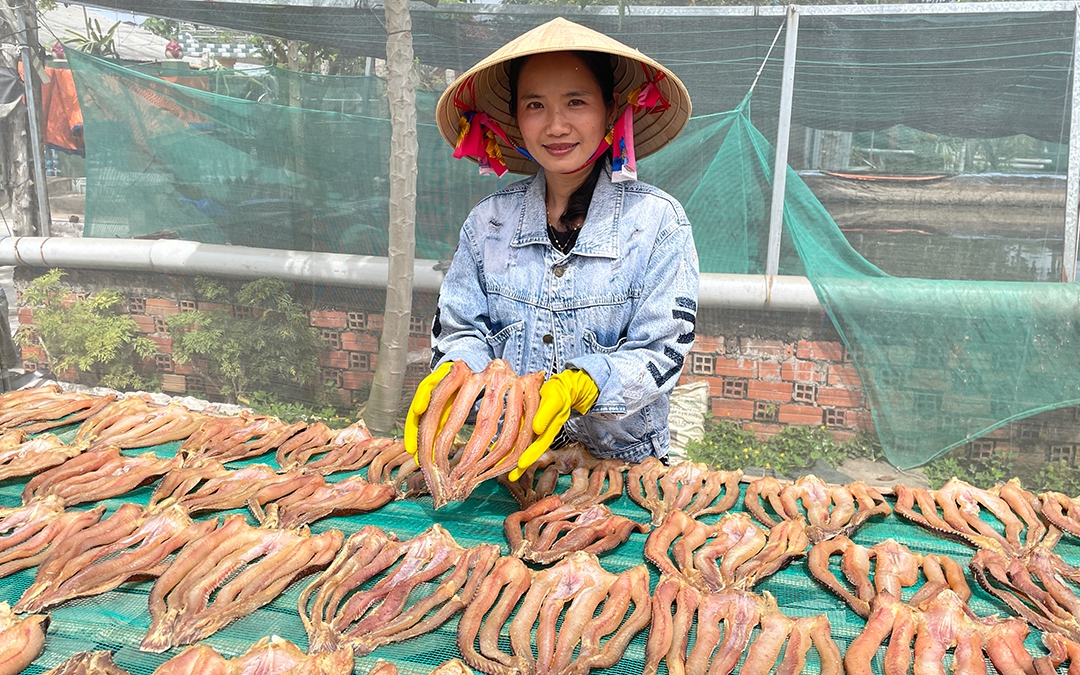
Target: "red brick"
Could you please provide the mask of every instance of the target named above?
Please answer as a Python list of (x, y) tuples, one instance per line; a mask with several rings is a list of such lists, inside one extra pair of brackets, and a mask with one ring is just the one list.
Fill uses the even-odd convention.
[(857, 370), (853, 365), (830, 365), (828, 368), (828, 382), (830, 385), (853, 386), (862, 387), (862, 383)]
[(857, 428), (869, 431), (873, 431), (875, 428), (872, 415), (870, 411), (856, 410), (845, 414), (845, 420), (849, 426), (853, 426)]
[(328, 351), (321, 351), (318, 357), (318, 363), (320, 367), (327, 367), (341, 369), (348, 367), (348, 352), (338, 350)]
[(793, 384), (786, 382), (766, 382), (759, 380), (752, 380), (748, 382), (747, 393), (747, 399), (781, 402), (788, 402), (792, 400)]
[(781, 364), (773, 362), (758, 362), (758, 378), (762, 380), (771, 381), (777, 381), (781, 379)]
[(342, 348), (348, 351), (361, 351), (376, 354), (379, 350), (379, 341), (377, 336), (365, 333), (343, 333), (341, 337), (342, 344)]
[(33, 323), (32, 309), (27, 307), (23, 307), (18, 309), (18, 320), (21, 325), (28, 325)]
[(739, 353), (746, 356), (787, 358), (793, 355), (794, 349), (792, 345), (788, 345), (781, 341), (777, 340), (766, 340), (751, 338), (740, 338)]
[(154, 321), (153, 317), (141, 315), (129, 315), (134, 320), (138, 327), (139, 332), (144, 333), (151, 334), (155, 332)]
[(411, 336), (408, 341), (408, 349), (410, 352), (414, 351), (431, 350), (431, 338), (426, 336), (424, 337)]
[(848, 431), (833, 429), (829, 431), (836, 441), (840, 443), (844, 443), (853, 440), (857, 435), (857, 433), (853, 431)]
[(43, 350), (37, 345), (22, 346), (22, 358), (28, 360), (41, 361), (45, 360), (45, 355)]
[(781, 431), (786, 427), (782, 425), (772, 423), (756, 422), (751, 422), (744, 425), (744, 429), (754, 431), (760, 440), (767, 440)]
[(835, 387), (822, 387), (817, 390), (817, 401), (818, 405), (826, 407), (836, 407), (855, 408), (864, 406), (862, 392), (858, 390), (847, 389)]
[(367, 317), (367, 329), (373, 331), (381, 331), (383, 327), (383, 314), (377, 314), (369, 313)]
[(781, 378), (786, 381), (805, 382), (824, 382), (825, 376), (818, 369), (816, 364), (806, 361), (794, 361), (781, 364)]
[(693, 383), (697, 381), (697, 377), (690, 375), (681, 375), (677, 383), (677, 386), (684, 386)]
[(373, 377), (372, 373), (361, 373), (350, 371), (345, 371), (342, 375), (342, 382), (345, 389), (353, 391), (363, 388), (364, 383), (372, 381)]
[(781, 405), (779, 408), (778, 421), (783, 424), (819, 425), (822, 421), (822, 410), (813, 406), (795, 405)]
[(163, 391), (171, 393), (185, 393), (185, 378), (183, 375), (173, 374), (164, 374), (160, 376), (161, 378), (161, 387)]
[(799, 340), (797, 344), (796, 354), (797, 358), (802, 359), (824, 361), (831, 361), (839, 363), (843, 361), (844, 351), (843, 344), (838, 342), (832, 342)]
[(712, 400), (711, 409), (713, 417), (718, 418), (753, 419), (754, 405), (753, 401), (737, 399), (729, 399), (714, 397)]
[(180, 310), (176, 301), (157, 298), (147, 298), (146, 303), (146, 314), (160, 316), (178, 314)]
[(153, 336), (149, 337), (157, 346), (157, 353), (171, 354), (173, 351), (173, 342), (172, 338)]
[(722, 354), (724, 351), (724, 337), (712, 337), (698, 334), (691, 350), (702, 353), (717, 353)]
[(196, 375), (197, 373), (192, 362), (189, 361), (182, 364), (174, 363), (174, 373), (178, 375)]
[(197, 303), (197, 309), (209, 312), (214, 310), (226, 308), (227, 307), (225, 304), (206, 301), (199, 300)]
[(752, 378), (756, 377), (757, 364), (754, 360), (740, 359), (729, 359), (717, 356), (715, 360), (714, 369), (714, 375), (721, 376)]
[(347, 313), (342, 311), (324, 310), (312, 310), (309, 314), (311, 325), (320, 328), (335, 328), (342, 329), (346, 328), (347, 322)]

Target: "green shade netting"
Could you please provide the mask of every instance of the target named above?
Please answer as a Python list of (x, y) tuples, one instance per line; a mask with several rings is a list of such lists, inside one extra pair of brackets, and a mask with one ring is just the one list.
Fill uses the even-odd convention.
[[(890, 277), (862, 257), (849, 244), (823, 206), (794, 171), (788, 168), (784, 209), (785, 237), (797, 251), (798, 262), (782, 250), (782, 271), (797, 272), (800, 263), (859, 370), (886, 458), (894, 465), (905, 469), (917, 466), (1008, 423), (1044, 411), (1080, 403), (1080, 285), (919, 279)], [(746, 242), (748, 252), (764, 250), (765, 198), (771, 188), (773, 150), (739, 109), (734, 114), (742, 122), (732, 122), (730, 134), (740, 137), (722, 142), (720, 153), (739, 153), (739, 159), (715, 160), (726, 165), (739, 162), (744, 190), (750, 182), (764, 188), (759, 199), (744, 198), (727, 204), (729, 209), (746, 211), (748, 226), (742, 234), (732, 222), (730, 241)], [(748, 181), (747, 173), (761, 180)]]
[[(84, 113), (87, 154), (87, 236), (129, 236), (165, 230), (202, 242), (376, 255), (386, 255), (389, 123), (382, 111), (381, 91), (371, 78), (329, 78), (270, 70), (258, 74), (253, 84), (237, 73), (214, 74), (190, 87), (175, 84), (70, 50), (70, 56)], [(852, 248), (825, 209), (793, 171), (788, 174), (780, 273), (807, 275), (859, 369), (886, 457), (899, 468), (914, 467), (1013, 420), (1080, 402), (1080, 351), (1075, 334), (1079, 298), (1076, 285), (906, 279), (887, 276)], [(676, 141), (642, 163), (641, 178), (669, 191), (683, 203), (694, 228), (703, 273), (764, 273), (774, 149), (751, 122), (748, 96), (734, 111), (694, 118)], [(454, 250), (461, 221), (477, 200), (507, 181), (477, 180), (475, 164), (455, 160), (434, 125), (418, 124), (419, 170), (417, 185), (416, 256), (447, 260)], [(435, 93), (418, 93), (418, 119), (432, 119)], [(366, 115), (327, 111), (334, 106)]]

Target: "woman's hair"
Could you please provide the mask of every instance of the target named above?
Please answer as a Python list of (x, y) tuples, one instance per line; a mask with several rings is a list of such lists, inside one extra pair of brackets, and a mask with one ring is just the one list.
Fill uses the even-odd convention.
[[(566, 209), (559, 219), (560, 224), (566, 227), (572, 227), (578, 219), (586, 217), (593, 194), (600, 175), (612, 157), (610, 148), (594, 162), (586, 179), (570, 196)], [(614, 69), (611, 56), (605, 53), (590, 51), (572, 51), (574, 55), (585, 63), (599, 86), (606, 107), (611, 108), (615, 107), (614, 82)], [(530, 57), (526, 56), (513, 59), (509, 65), (510, 112), (516, 119), (517, 113), (517, 85), (521, 70)]]

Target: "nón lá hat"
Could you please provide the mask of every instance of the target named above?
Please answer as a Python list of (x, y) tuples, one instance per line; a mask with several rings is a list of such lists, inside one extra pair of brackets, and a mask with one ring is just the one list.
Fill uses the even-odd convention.
[(436, 109), (436, 121), (443, 136), (455, 149), (455, 155), (479, 161), (483, 170), (490, 165), (492, 172), (502, 174), (500, 163), (512, 173), (527, 174), (536, 173), (538, 166), (521, 147), (520, 132), (510, 107), (509, 66), (514, 58), (559, 51), (590, 51), (610, 54), (613, 59), (614, 91), (620, 116), (607, 140), (612, 143), (616, 173), (628, 161), (627, 169), (633, 178), (635, 159), (654, 153), (676, 137), (687, 123), (691, 112), (691, 101), (685, 86), (672, 72), (651, 58), (601, 33), (562, 18), (556, 18), (521, 35), (475, 65), (459, 77), (443, 92)]

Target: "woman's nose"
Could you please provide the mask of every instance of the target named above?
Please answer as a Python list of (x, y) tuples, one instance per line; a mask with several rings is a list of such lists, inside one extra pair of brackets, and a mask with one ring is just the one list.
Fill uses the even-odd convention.
[(570, 126), (568, 120), (562, 112), (556, 109), (550, 112), (548, 118), (548, 133), (552, 135), (563, 135), (570, 132)]

